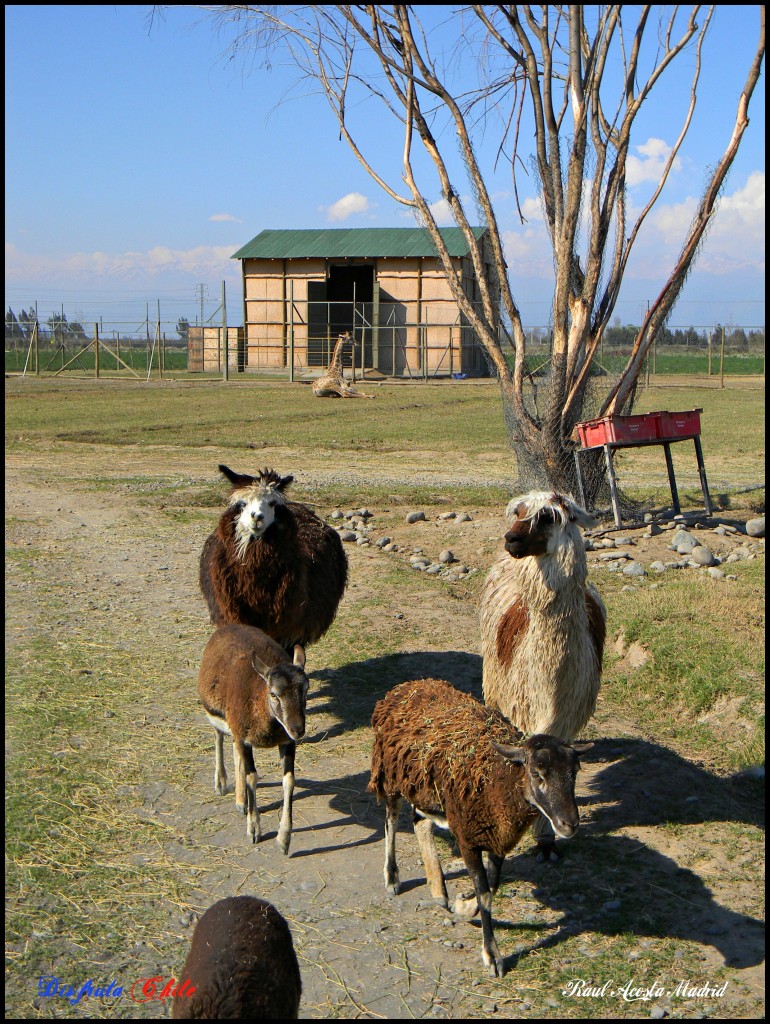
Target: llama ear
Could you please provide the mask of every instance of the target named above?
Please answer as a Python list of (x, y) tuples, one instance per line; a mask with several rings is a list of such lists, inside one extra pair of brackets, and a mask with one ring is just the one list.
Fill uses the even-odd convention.
[(568, 514), (570, 521), (585, 529), (590, 529), (596, 526), (598, 521), (595, 517), (580, 506), (571, 498), (567, 498), (566, 502)]
[(293, 475), (288, 475), (288, 476), (280, 478), (278, 482), (275, 486), (275, 489), (282, 492), (294, 479)]
[(498, 744), (492, 740), (492, 746), (500, 753), (514, 764), (522, 765), (526, 763), (527, 757), (527, 752), (525, 748)]
[(247, 475), (237, 474), (221, 463), (218, 467), (219, 471), (228, 479), (235, 489), (252, 486), (255, 482), (254, 477)]

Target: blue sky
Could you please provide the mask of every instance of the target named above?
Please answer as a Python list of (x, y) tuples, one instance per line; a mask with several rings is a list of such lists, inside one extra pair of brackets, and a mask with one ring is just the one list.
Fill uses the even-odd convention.
[[(42, 320), (63, 304), (68, 316), (129, 322), (160, 301), (162, 320), (198, 312), (196, 285), (205, 284), (211, 313), (227, 281), (229, 322), (239, 319), (240, 268), (230, 255), (264, 228), (375, 227), (412, 226), (411, 216), (368, 177), (342, 140), (324, 97), (292, 86), (296, 73), (277, 59), (270, 73), (227, 58), (227, 39), (201, 11), (178, 5), (150, 27), (147, 6), (6, 6), (6, 304), (18, 311), (36, 302)], [(669, 185), (643, 233), (616, 311), (621, 322), (638, 323), (641, 309), (655, 297), (679, 248), (708, 169), (720, 156), (731, 131), (736, 104), (758, 36), (757, 7), (718, 5), (707, 48), (695, 120)], [(752, 98), (750, 125), (730, 175), (714, 225), (671, 321), (672, 325), (725, 323), (764, 326), (764, 89), (761, 83)], [(551, 260), (531, 179), (518, 181), (528, 224), (516, 218), (508, 168), (490, 174), (516, 295), (527, 326), (545, 325), (549, 321)], [(642, 205), (649, 192), (652, 173), (677, 136), (688, 91), (689, 58), (650, 104), (635, 139), (628, 197), (632, 207)], [(353, 110), (365, 148), (394, 187), (400, 187), (400, 135), (372, 103)], [(450, 7), (421, 8), (441, 42)], [(489, 138), (479, 149), (491, 167), (494, 149)]]

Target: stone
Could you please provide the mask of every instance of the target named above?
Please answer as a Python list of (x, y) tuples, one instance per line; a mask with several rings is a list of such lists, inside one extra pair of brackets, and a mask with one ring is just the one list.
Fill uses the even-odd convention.
[(700, 545), (694, 547), (690, 553), (690, 557), (697, 565), (704, 566), (711, 566), (716, 564), (716, 559), (712, 552), (704, 546)]
[(341, 530), (339, 534), (341, 541), (351, 542), (357, 539), (356, 535), (353, 531), (347, 530)]
[(755, 537), (765, 537), (765, 517), (752, 519), (747, 521), (746, 526), (746, 532), (748, 536)]
[(622, 570), (625, 575), (636, 577), (646, 576), (647, 574), (643, 566), (636, 562), (632, 562), (626, 565)]
[(376, 546), (381, 547), (379, 548), (384, 548), (391, 543), (391, 538), (386, 536), (379, 538), (376, 542)]
[(726, 575), (723, 571), (718, 568), (714, 567), (710, 567), (707, 571), (710, 576), (715, 579), (724, 579)]
[(331, 514), (331, 519), (338, 520), (344, 518), (343, 513), (340, 509), (335, 509)]
[(439, 562), (445, 564), (449, 564), (456, 561), (454, 553), (450, 549), (446, 549), (441, 551), (439, 555)]
[(420, 521), (425, 521), (426, 519), (425, 513), (422, 511), (414, 511), (407, 514), (406, 519), (407, 524), (413, 524)]
[(456, 513), (452, 511), (441, 513), (438, 517), (437, 517), (439, 521), (443, 521), (456, 518)]
[(738, 547), (732, 551), (725, 561), (731, 563), (743, 560), (748, 559), (751, 553), (746, 547)]
[(463, 512), (456, 517), (456, 521), (459, 523), (470, 521), (472, 521), (472, 517), (469, 513)]
[(658, 560), (651, 563), (650, 564), (649, 568), (656, 572), (661, 573), (665, 572), (669, 566)]

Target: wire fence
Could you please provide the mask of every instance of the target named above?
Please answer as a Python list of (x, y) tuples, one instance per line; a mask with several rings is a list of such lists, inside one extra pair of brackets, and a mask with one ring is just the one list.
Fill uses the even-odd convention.
[[(419, 379), (487, 377), (495, 373), (472, 329), (458, 317), (447, 323), (425, 306), (419, 323), (408, 320), (401, 304), (335, 303), (291, 303), (291, 309), (265, 307), (256, 320), (237, 327), (216, 324), (220, 310), (203, 326), (190, 324), (187, 320), (104, 321), (86, 324), (67, 319), (63, 312), (42, 323), (31, 317), (17, 318), (9, 309), (5, 326), (5, 373), (146, 378), (188, 374), (194, 377), (312, 379), (330, 367), (339, 333), (350, 332), (354, 341), (339, 352), (339, 367), (346, 377), (354, 379)], [(680, 374), (714, 377), (729, 375), (765, 376), (765, 326), (711, 325), (668, 326), (659, 336), (646, 359), (645, 377)], [(637, 328), (632, 325), (615, 325), (605, 331), (595, 357), (593, 372), (619, 374), (630, 353)], [(553, 334), (548, 326), (526, 327), (526, 373), (536, 377), (549, 371)], [(505, 342), (503, 347), (513, 362), (513, 352)]]

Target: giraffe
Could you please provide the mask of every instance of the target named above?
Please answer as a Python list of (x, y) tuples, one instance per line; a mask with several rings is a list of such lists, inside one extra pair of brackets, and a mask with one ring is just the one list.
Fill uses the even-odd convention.
[(347, 332), (339, 335), (327, 371), (313, 382), (313, 394), (318, 397), (358, 397), (371, 398), (375, 396), (365, 394), (351, 387), (344, 379), (342, 363), (342, 351), (345, 344), (354, 342), (351, 334)]

